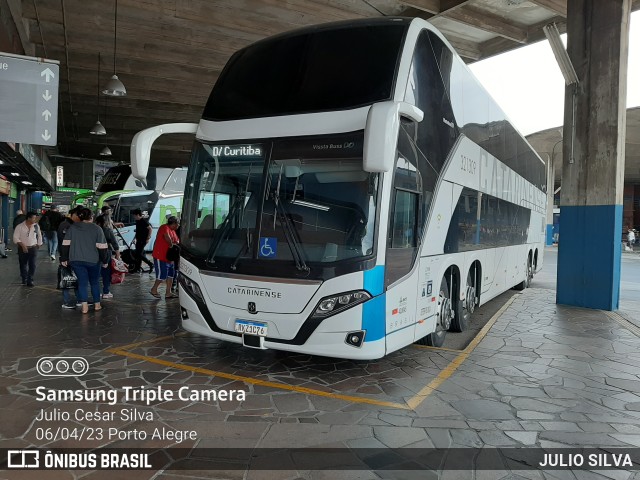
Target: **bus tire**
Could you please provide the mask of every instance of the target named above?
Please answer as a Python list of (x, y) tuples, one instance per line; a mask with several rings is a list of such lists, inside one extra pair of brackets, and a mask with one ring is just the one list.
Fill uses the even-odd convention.
[(439, 293), (438, 302), (438, 308), (436, 322), (436, 330), (416, 342), (423, 345), (437, 347), (442, 347), (447, 331), (450, 327), (451, 319), (453, 315), (452, 311), (451, 302), (447, 281), (445, 276), (442, 280)]
[(465, 295), (464, 299), (460, 300), (458, 295), (455, 304), (454, 314), (449, 331), (456, 332), (464, 332), (468, 327), (471, 315), (475, 309), (476, 301), (476, 293), (475, 282), (470, 270), (467, 276)]
[(517, 284), (514, 288), (517, 290), (522, 291), (529, 287), (531, 283), (531, 281), (533, 277), (533, 268), (532, 263), (531, 256), (528, 256), (526, 278), (521, 283)]

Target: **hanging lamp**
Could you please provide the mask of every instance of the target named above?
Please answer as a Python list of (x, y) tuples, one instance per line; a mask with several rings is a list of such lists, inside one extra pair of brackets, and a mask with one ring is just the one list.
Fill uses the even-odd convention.
[(126, 89), (123, 84), (118, 77), (116, 73), (116, 56), (117, 34), (117, 13), (118, 1), (116, 0), (115, 1), (114, 33), (114, 62), (113, 75), (105, 87), (102, 91), (103, 94), (109, 96), (121, 97), (127, 95)]
[[(110, 156), (113, 154), (108, 146), (107, 136), (105, 134), (104, 140), (105, 144), (103, 148), (99, 153), (100, 156)], [(105, 98), (105, 115), (104, 113), (105, 124), (107, 123), (108, 117), (108, 111), (107, 98)]]
[(99, 52), (98, 57), (98, 81), (97, 100), (97, 104), (98, 116), (97, 121), (94, 125), (90, 131), (90, 134), (95, 135), (106, 135), (106, 130), (100, 121), (99, 111), (100, 107), (99, 103), (100, 97), (100, 68), (101, 58)]

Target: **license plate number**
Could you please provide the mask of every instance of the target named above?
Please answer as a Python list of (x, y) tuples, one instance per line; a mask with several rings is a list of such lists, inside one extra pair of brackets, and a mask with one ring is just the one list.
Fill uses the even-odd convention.
[(242, 320), (236, 320), (235, 325), (235, 331), (239, 333), (246, 334), (255, 335), (265, 337), (267, 336), (267, 325), (264, 323)]

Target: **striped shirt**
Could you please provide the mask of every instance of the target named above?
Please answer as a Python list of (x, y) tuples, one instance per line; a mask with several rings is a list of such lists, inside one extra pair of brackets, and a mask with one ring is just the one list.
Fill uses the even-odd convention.
[(41, 228), (36, 224), (28, 225), (26, 220), (15, 227), (13, 235), (13, 241), (16, 245), (20, 243), (28, 248), (36, 246), (41, 246), (43, 243)]

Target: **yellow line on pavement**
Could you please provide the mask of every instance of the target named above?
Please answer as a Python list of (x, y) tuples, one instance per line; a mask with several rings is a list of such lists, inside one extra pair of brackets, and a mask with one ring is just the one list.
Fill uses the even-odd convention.
[(144, 345), (169, 340), (178, 336), (186, 335), (186, 332), (181, 332), (176, 335), (168, 335), (105, 350), (107, 352), (156, 364), (185, 371), (242, 382), (250, 384), (307, 394), (342, 400), (349, 402), (370, 404), (385, 407), (407, 410), (414, 410), (443, 383), (453, 375), (475, 349), (496, 322), (515, 299), (515, 294), (502, 306), (479, 332), (464, 350), (460, 351), (446, 348), (423, 346), (427, 349), (448, 351), (458, 353), (455, 359), (441, 371), (439, 375), (423, 388), (404, 405), (399, 403), (383, 401), (357, 396), (338, 394), (299, 386), (295, 386), (227, 373), (178, 363), (134, 353), (128, 350)]
[[(235, 381), (239, 381), (250, 384), (286, 390), (313, 395), (343, 400), (348, 402), (372, 404), (374, 405), (399, 409), (408, 409), (408, 407), (399, 403), (383, 401), (362, 397), (339, 394), (298, 386), (294, 386), (242, 376), (201, 368), (137, 354), (123, 349), (128, 347), (116, 348), (107, 350), (108, 352), (168, 367), (215, 377), (224, 378)], [(169, 338), (167, 337), (160, 337), (163, 339)]]
[(452, 376), (455, 372), (469, 356), (486, 335), (494, 324), (515, 299), (515, 294), (487, 323), (465, 349), (446, 367), (442, 370), (438, 376), (434, 379), (412, 398), (406, 403), (410, 409), (414, 410), (445, 381)]
[(464, 350), (446, 348), (444, 347), (436, 347), (424, 345), (416, 344), (411, 345), (416, 348), (427, 349), (429, 350), (440, 351), (459, 353), (463, 351)]

